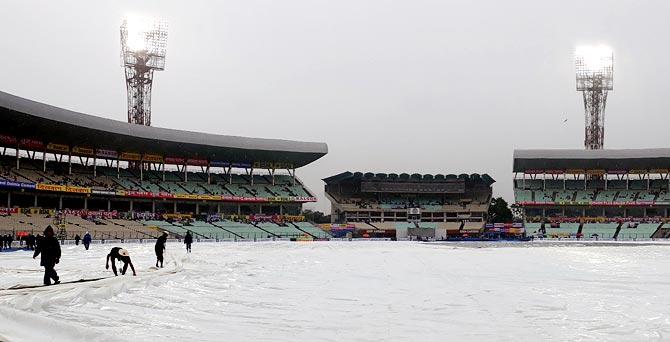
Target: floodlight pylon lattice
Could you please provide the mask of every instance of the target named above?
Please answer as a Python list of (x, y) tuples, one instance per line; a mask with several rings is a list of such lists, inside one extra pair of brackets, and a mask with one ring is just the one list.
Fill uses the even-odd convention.
[(121, 40), (121, 61), (124, 68), (127, 88), (128, 114), (128, 123), (151, 126), (151, 95), (154, 71), (161, 71), (165, 69), (165, 60), (167, 45), (167, 23), (160, 19), (129, 16), (124, 19), (120, 28)]
[(613, 90), (613, 63), (614, 59), (612, 50), (606, 47), (597, 46), (595, 47), (584, 47), (578, 48), (575, 56), (576, 72), (576, 90), (582, 92), (584, 102), (585, 116), (585, 148), (589, 150), (604, 149), (604, 133), (605, 113), (608, 91)]

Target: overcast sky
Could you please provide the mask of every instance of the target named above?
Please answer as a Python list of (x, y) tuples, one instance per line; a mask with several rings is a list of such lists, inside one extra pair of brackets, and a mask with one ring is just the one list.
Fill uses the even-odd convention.
[(329, 155), (298, 171), (298, 175), (319, 197), (320, 203), (310, 206), (330, 211), (320, 179), (344, 171), (443, 173), (489, 173), (496, 181), (493, 192), (512, 200), (512, 155), (514, 148), (583, 148), (584, 120), (582, 98), (575, 90), (573, 54), (576, 45), (594, 43), (609, 44), (615, 52), (615, 83), (607, 104), (605, 146), (609, 148), (667, 147), (670, 85), (668, 58), (670, 1), (563, 1), (331, 0), (145, 1), (53, 1), (3, 0), (0, 6), (0, 90), (65, 108), (119, 120), (126, 121), (126, 90), (119, 55), (119, 26), (125, 13), (163, 16), (170, 25), (166, 71), (155, 74), (152, 125), (221, 134), (328, 142)]

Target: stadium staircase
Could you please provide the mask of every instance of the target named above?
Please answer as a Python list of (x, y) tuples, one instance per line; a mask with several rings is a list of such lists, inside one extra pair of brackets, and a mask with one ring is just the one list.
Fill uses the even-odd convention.
[(182, 183), (179, 182), (177, 183), (176, 184), (179, 189), (184, 191), (184, 193), (188, 194), (192, 194), (193, 192), (186, 188)]
[(666, 227), (666, 228), (663, 227), (664, 223), (661, 223), (656, 230), (652, 235), (651, 238), (666, 238), (666, 239), (670, 237), (670, 228)]
[(205, 194), (212, 194), (213, 192), (204, 185), (201, 183), (197, 183), (197, 186), (202, 189), (204, 190)]
[(278, 235), (263, 228), (257, 224), (256, 223), (252, 223), (253, 226), (265, 232), (273, 237), (279, 238), (282, 237)]
[(225, 228), (225, 227), (219, 225), (214, 222), (210, 222), (211, 225), (220, 229), (238, 238), (243, 239), (247, 239), (241, 235), (234, 232)]
[(582, 221), (579, 225), (577, 233), (577, 235), (582, 236), (583, 236), (583, 232), (584, 224)]
[(305, 234), (310, 236), (311, 237), (315, 239), (318, 238), (318, 237), (307, 231), (303, 229), (294, 223), (292, 222), (290, 222), (288, 223), (297, 229)]
[(623, 224), (623, 222), (620, 222), (617, 226), (616, 230), (613, 236), (613, 239), (616, 240), (617, 240), (622, 228)]
[(376, 230), (380, 229), (379, 228), (371, 223), (369, 222), (365, 222), (366, 224), (372, 227)]

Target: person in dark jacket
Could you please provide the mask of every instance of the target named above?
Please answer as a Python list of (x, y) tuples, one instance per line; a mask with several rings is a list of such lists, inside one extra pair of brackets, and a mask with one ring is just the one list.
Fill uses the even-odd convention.
[(193, 241), (193, 237), (190, 231), (187, 231), (187, 232), (184, 238), (184, 242), (186, 246), (186, 249), (188, 253), (191, 253), (191, 245)]
[(155, 251), (157, 258), (156, 267), (159, 267), (159, 263), (160, 263), (160, 267), (163, 268), (163, 255), (165, 250), (165, 246), (168, 235), (165, 231), (157, 240), (155, 246)]
[(34, 237), (31, 232), (25, 237), (26, 243), (26, 249), (31, 250), (33, 249), (33, 245)]
[(75, 245), (77, 245), (78, 247), (81, 238), (80, 237), (78, 234), (76, 234), (75, 239)]
[(89, 232), (86, 232), (84, 236), (82, 241), (85, 248), (87, 251), (89, 248), (89, 246), (92, 240), (92, 238)]
[(135, 277), (136, 273), (128, 252), (129, 251), (119, 247), (115, 247), (110, 250), (110, 252), (107, 256), (106, 265), (106, 269), (109, 269), (109, 264), (110, 258), (112, 263), (112, 269), (116, 277), (118, 275), (116, 267), (116, 260), (122, 261), (124, 264), (120, 274), (125, 275), (126, 272), (129, 265)]
[(61, 250), (59, 242), (55, 237), (54, 229), (49, 225), (44, 231), (44, 237), (39, 239), (32, 259), (34, 259), (41, 254), (41, 260), (40, 265), (45, 268), (44, 281), (44, 285), (51, 285), (51, 279), (56, 284), (60, 283), (59, 278), (54, 268), (57, 263), (58, 265), (61, 254)]

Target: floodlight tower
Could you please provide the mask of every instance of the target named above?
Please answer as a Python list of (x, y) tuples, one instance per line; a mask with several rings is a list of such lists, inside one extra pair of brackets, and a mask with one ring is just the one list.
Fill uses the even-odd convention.
[(581, 91), (584, 99), (585, 117), (585, 148), (589, 150), (603, 149), (604, 145), (604, 117), (608, 92), (613, 89), (613, 53), (611, 49), (605, 46), (583, 46), (576, 49), (575, 61), (576, 67), (576, 87), (577, 91)]
[(167, 23), (157, 18), (149, 18), (134, 16), (129, 16), (124, 19), (120, 28), (121, 40), (121, 54), (122, 64), (124, 68), (127, 88), (128, 114), (128, 123), (151, 126), (151, 94), (153, 78), (153, 71), (164, 71), (167, 42)]

